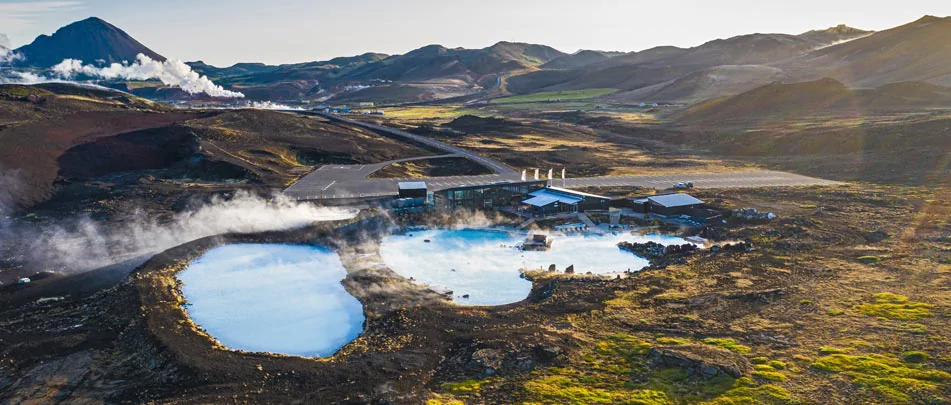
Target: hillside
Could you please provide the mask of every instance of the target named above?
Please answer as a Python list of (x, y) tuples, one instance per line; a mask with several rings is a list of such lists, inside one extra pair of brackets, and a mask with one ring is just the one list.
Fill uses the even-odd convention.
[(87, 19), (70, 24), (56, 31), (52, 36), (40, 35), (30, 44), (17, 49), (24, 57), (20, 65), (46, 68), (55, 65), (68, 58), (77, 59), (90, 63), (100, 63), (104, 64), (119, 63), (126, 61), (134, 61), (137, 55), (141, 53), (153, 59), (162, 61), (166, 59), (140, 43), (122, 30), (98, 18), (92, 17)]
[(411, 51), (403, 55), (395, 55), (373, 64), (368, 65), (350, 77), (356, 79), (377, 79), (397, 81), (424, 81), (438, 79), (458, 79), (473, 83), (482, 81), (488, 76), (540, 66), (565, 54), (548, 46), (521, 43), (501, 42), (483, 49), (447, 48), (440, 45), (431, 45)]
[(925, 81), (942, 85), (951, 85), (951, 66), (947, 62), (951, 57), (951, 19), (926, 16), (920, 20), (845, 43), (824, 48), (780, 65), (784, 69), (800, 73), (804, 77), (830, 77), (852, 86), (865, 87), (876, 87), (884, 84), (907, 81)]
[(534, 69), (566, 54), (546, 46), (520, 43), (501, 42), (489, 47), (480, 49), (447, 48), (440, 45), (429, 45), (401, 55), (390, 56), (377, 53), (368, 53), (351, 57), (342, 57), (324, 61), (276, 66), (257, 64), (239, 64), (226, 68), (219, 68), (199, 62), (189, 63), (196, 71), (207, 74), (221, 84), (230, 86), (244, 93), (251, 99), (267, 99), (274, 100), (307, 98), (332, 99), (339, 101), (388, 101), (399, 102), (428, 100), (465, 95), (484, 87), (494, 87), (498, 76), (511, 72)]
[[(510, 79), (513, 91), (525, 93), (538, 91), (571, 90), (590, 88), (613, 88), (621, 90), (636, 90), (654, 86), (663, 86), (679, 79), (685, 82), (695, 81), (699, 77), (685, 77), (703, 70), (722, 66), (751, 65), (770, 65), (801, 56), (814, 50), (843, 41), (866, 36), (869, 32), (844, 26), (840, 26), (823, 30), (811, 31), (800, 35), (778, 34), (752, 34), (714, 40), (693, 48), (659, 47), (618, 56), (583, 66), (573, 71), (552, 74), (548, 72), (531, 72)], [(746, 90), (763, 84), (763, 73), (777, 70), (771, 67), (748, 69), (756, 73), (749, 77), (749, 82), (735, 69), (729, 68), (720, 69), (727, 72), (729, 84), (723, 86), (726, 91)], [(718, 93), (715, 86), (709, 86), (710, 91), (697, 90), (673, 91), (675, 99), (693, 100), (699, 97), (718, 96), (736, 93)], [(660, 94), (661, 99), (671, 96)]]
[(583, 50), (573, 54), (561, 56), (550, 61), (542, 65), (541, 68), (546, 69), (576, 69), (596, 63), (605, 61), (619, 55), (623, 55), (623, 53), (595, 51), (589, 50)]
[(103, 193), (112, 196), (130, 186), (158, 187), (151, 182), (214, 184), (257, 184), (280, 189), (290, 180), (307, 173), (313, 165), (325, 163), (375, 163), (387, 160), (424, 155), (428, 152), (394, 140), (346, 126), (280, 112), (256, 110), (216, 111), (175, 110), (117, 91), (60, 84), (47, 84), (35, 86), (0, 85), (0, 170), (16, 169), (22, 184), (13, 204), (23, 209), (57, 198), (82, 199)]
[(841, 42), (853, 40), (859, 38), (873, 34), (874, 32), (859, 29), (847, 26), (843, 24), (823, 30), (814, 30), (798, 35), (801, 38), (814, 43), (818, 46), (841, 43)]
[(606, 98), (610, 101), (629, 103), (647, 102), (694, 103), (728, 95), (735, 95), (773, 82), (782, 81), (785, 77), (785, 73), (781, 69), (759, 65), (723, 65), (696, 71), (667, 82), (630, 91), (615, 94)]
[(825, 78), (815, 81), (790, 84), (772, 83), (732, 97), (724, 97), (696, 105), (679, 114), (676, 121), (680, 123), (726, 126), (733, 125), (748, 125), (767, 122), (790, 123), (818, 116), (860, 117), (867, 114), (889, 111), (902, 111), (932, 108), (948, 108), (951, 104), (951, 89), (921, 82), (906, 82), (887, 85), (874, 89), (852, 89), (835, 79)]

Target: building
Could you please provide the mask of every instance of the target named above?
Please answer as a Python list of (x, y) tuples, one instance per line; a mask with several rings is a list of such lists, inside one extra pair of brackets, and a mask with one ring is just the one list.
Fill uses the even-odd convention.
[(538, 181), (512, 182), (504, 182), (481, 185), (459, 187), (442, 190), (434, 192), (434, 203), (437, 209), (443, 209), (450, 210), (460, 208), (476, 209), (519, 208), (523, 200), (529, 197), (529, 193), (546, 188), (547, 181), (540, 180)]
[(522, 201), (523, 206), (532, 213), (538, 215), (551, 215), (561, 213), (574, 213), (592, 210), (608, 210), (611, 199), (608, 197), (555, 187), (548, 187), (529, 193), (531, 198), (526, 199)]
[(671, 216), (690, 215), (691, 210), (701, 209), (705, 206), (705, 202), (687, 194), (683, 194), (677, 193), (651, 196), (638, 198), (633, 199), (633, 207), (635, 212), (647, 214), (656, 214), (666, 216)]
[(398, 182), (398, 193), (400, 199), (407, 198), (427, 198), (427, 186), (425, 182)]

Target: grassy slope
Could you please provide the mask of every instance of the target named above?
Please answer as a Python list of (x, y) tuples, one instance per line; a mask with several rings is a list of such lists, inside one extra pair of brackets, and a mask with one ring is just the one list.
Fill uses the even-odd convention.
[[(720, 160), (699, 157), (690, 152), (667, 146), (658, 148), (656, 143), (642, 143), (632, 137), (607, 133), (582, 126), (541, 120), (521, 120), (464, 116), (435, 129), (423, 127), (414, 130), (457, 146), (463, 147), (500, 160), (516, 168), (553, 168), (557, 170), (565, 166), (570, 177), (605, 175), (641, 175), (649, 173), (692, 173), (744, 169)], [(656, 137), (663, 137), (666, 131), (657, 131)], [(649, 129), (644, 132), (656, 132)]]
[(532, 94), (501, 98), (492, 100), (492, 103), (504, 104), (507, 103), (524, 103), (541, 102), (559, 99), (564, 101), (577, 100), (586, 100), (614, 93), (616, 89), (598, 88), (592, 88), (590, 89), (534, 93)]
[(0, 85), (0, 169), (16, 171), (22, 187), (15, 196), (17, 206), (28, 207), (49, 199), (62, 187), (57, 182), (85, 181), (91, 175), (138, 173), (142, 175), (163, 175), (147, 171), (189, 166), (184, 160), (187, 156), (198, 158), (198, 166), (208, 161), (223, 163), (231, 173), (246, 171), (265, 184), (279, 188), (307, 172), (313, 165), (323, 163), (375, 163), (387, 160), (425, 155), (427, 151), (363, 130), (283, 113), (253, 110), (200, 112), (172, 110), (144, 100), (116, 93), (62, 86), (29, 87)]

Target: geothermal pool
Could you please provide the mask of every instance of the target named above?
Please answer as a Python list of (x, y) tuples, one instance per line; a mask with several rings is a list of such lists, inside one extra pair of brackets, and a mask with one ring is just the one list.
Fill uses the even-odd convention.
[(310, 357), (330, 356), (361, 334), (365, 319), (362, 304), (345, 290), (340, 282), (348, 275), (336, 253), (320, 247), (270, 244), (236, 244), (214, 248), (192, 262), (178, 277), (183, 282), (182, 291), (188, 304), (187, 311), (191, 319), (228, 348), (253, 352), (267, 352)]
[(386, 237), (379, 250), (385, 263), (396, 272), (421, 284), (452, 290), (455, 302), (466, 305), (499, 305), (521, 301), (526, 298), (532, 287), (531, 282), (520, 277), (522, 269), (546, 269), (554, 263), (560, 272), (574, 264), (576, 273), (611, 274), (629, 270), (636, 271), (649, 265), (648, 260), (620, 250), (616, 244), (621, 241), (642, 242), (652, 241), (666, 245), (689, 243), (682, 238), (662, 235), (633, 235), (629, 233), (598, 235), (591, 234), (564, 236), (556, 236), (549, 251), (520, 251), (514, 247), (525, 240), (527, 234), (492, 230), (429, 230)]

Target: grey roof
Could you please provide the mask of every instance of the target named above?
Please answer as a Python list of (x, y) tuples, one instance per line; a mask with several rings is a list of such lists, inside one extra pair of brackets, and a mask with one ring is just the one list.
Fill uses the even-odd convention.
[(402, 190), (411, 190), (426, 189), (427, 187), (426, 182), (398, 182), (398, 188)]
[(571, 196), (560, 193), (552, 192), (547, 189), (543, 189), (530, 193), (533, 197), (522, 202), (526, 204), (538, 207), (543, 207), (555, 202), (566, 204), (575, 204), (583, 200), (583, 198)]
[(668, 208), (704, 204), (704, 202), (687, 194), (668, 194), (666, 195), (652, 196), (647, 198), (651, 202)]

